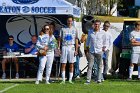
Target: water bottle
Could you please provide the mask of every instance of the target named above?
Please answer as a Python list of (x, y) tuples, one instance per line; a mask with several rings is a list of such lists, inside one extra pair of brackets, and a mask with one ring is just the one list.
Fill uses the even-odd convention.
[(13, 50), (9, 49), (9, 55), (12, 56), (12, 51)]

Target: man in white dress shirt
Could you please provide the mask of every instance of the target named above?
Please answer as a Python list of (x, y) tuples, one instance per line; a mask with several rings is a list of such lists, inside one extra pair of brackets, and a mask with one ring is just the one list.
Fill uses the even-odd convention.
[(95, 20), (94, 24), (93, 22), (92, 28), (88, 31), (88, 35), (86, 44), (87, 50), (89, 53), (89, 58), (90, 56), (89, 61), (87, 72), (87, 79), (85, 84), (90, 84), (91, 79), (92, 69), (95, 61), (97, 65), (97, 83), (101, 83), (102, 73), (102, 59), (103, 51), (105, 51), (106, 41), (105, 32), (100, 29), (101, 21), (99, 20)]
[(106, 79), (108, 68), (108, 60), (109, 52), (112, 47), (113, 42), (111, 33), (109, 32), (110, 22), (109, 21), (105, 21), (103, 25), (103, 31), (105, 31), (106, 39), (106, 46), (105, 50), (103, 54), (103, 67), (104, 65), (103, 69), (104, 67), (103, 72), (103, 78)]

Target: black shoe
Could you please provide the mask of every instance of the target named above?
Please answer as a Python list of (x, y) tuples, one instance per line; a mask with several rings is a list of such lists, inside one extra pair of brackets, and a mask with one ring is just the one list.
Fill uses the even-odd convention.
[(104, 81), (105, 80), (107, 79), (107, 74), (103, 74)]

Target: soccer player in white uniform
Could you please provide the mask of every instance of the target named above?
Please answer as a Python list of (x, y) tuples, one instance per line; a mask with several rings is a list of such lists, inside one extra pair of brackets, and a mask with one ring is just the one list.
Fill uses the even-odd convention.
[(135, 23), (135, 30), (133, 30), (130, 34), (130, 41), (132, 46), (132, 50), (131, 61), (129, 69), (129, 80), (133, 79), (132, 78), (132, 76), (134, 65), (134, 64), (138, 64), (138, 78), (140, 81), (140, 21), (139, 21)]
[[(60, 31), (60, 36), (59, 40), (58, 49), (60, 49), (60, 45), (62, 41), (62, 49), (60, 53), (61, 53), (61, 59), (60, 61), (62, 65), (61, 65), (62, 81), (60, 84), (65, 84), (65, 69), (67, 61), (69, 62), (69, 83), (73, 84), (72, 80), (73, 74), (73, 70), (74, 56), (77, 55), (78, 47), (78, 34), (77, 30), (73, 25), (73, 17), (71, 16), (69, 16), (67, 20), (67, 27), (62, 28)], [(76, 46), (76, 47), (74, 46), (75, 44)]]
[[(36, 45), (38, 49), (43, 49), (47, 51), (48, 50), (49, 36), (49, 26), (47, 25), (45, 25), (42, 30), (41, 33), (43, 32), (43, 34), (41, 34), (38, 38)], [(45, 56), (39, 56), (39, 60), (40, 62), (37, 74), (37, 79), (35, 83), (35, 84), (39, 84), (39, 81), (42, 81), (42, 77), (45, 66), (47, 61), (47, 57)]]

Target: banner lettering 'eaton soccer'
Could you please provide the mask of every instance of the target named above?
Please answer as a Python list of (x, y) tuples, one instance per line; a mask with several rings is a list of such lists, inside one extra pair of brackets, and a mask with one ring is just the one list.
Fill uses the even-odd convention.
[(22, 6), (24, 7), (18, 6), (0, 6), (0, 13), (6, 13), (10, 14), (8, 13), (13, 14), (19, 14), (22, 13), (20, 14), (24, 13), (22, 14), (26, 13), (37, 14), (39, 13), (40, 14), (49, 14), (56, 13), (56, 8), (54, 7), (36, 7), (32, 6), (34, 7)]
[(80, 8), (75, 6), (64, 0), (0, 0), (0, 15), (38, 15), (42, 14), (53, 15), (72, 15), (76, 17), (80, 17), (81, 10), (80, 9)]

